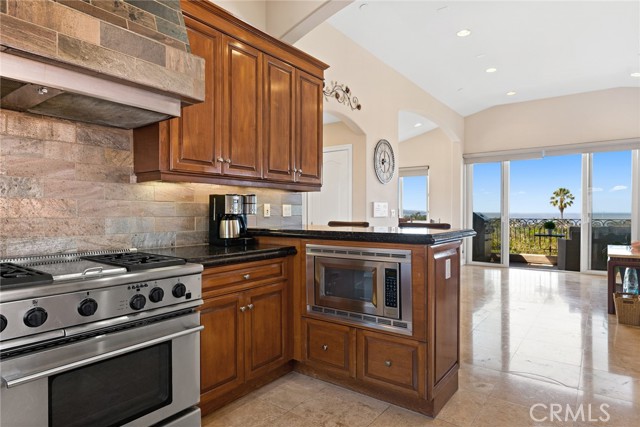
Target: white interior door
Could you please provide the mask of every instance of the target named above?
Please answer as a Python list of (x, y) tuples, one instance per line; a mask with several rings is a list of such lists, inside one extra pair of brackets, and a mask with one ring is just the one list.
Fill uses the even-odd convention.
[(317, 225), (326, 225), (331, 220), (350, 221), (352, 217), (352, 145), (343, 145), (342, 146), (326, 147), (323, 151), (323, 183), (321, 192), (309, 192), (307, 198), (308, 204), (307, 208), (308, 224)]

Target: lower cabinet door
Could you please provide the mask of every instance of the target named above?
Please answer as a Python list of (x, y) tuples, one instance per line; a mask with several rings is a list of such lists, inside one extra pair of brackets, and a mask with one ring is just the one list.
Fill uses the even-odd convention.
[(244, 304), (246, 308), (245, 315), (245, 339), (246, 357), (245, 361), (247, 380), (265, 373), (289, 361), (288, 328), (286, 282), (280, 282), (275, 284), (263, 286), (245, 292)]
[(340, 371), (352, 377), (355, 377), (355, 330), (349, 327), (310, 319), (304, 319), (303, 324), (305, 349), (304, 354), (305, 362), (311, 365), (315, 365), (324, 369), (330, 369), (336, 371)]
[(204, 328), (200, 335), (201, 371), (201, 392), (203, 400), (209, 400), (221, 395), (244, 383), (243, 328), (243, 314), (240, 309), (242, 300), (240, 292), (229, 295), (207, 299), (200, 308), (201, 324)]
[(357, 344), (358, 364), (357, 377), (364, 382), (384, 387), (400, 393), (415, 397), (424, 397), (426, 383), (425, 366), (426, 344), (416, 341), (358, 329), (357, 336)]

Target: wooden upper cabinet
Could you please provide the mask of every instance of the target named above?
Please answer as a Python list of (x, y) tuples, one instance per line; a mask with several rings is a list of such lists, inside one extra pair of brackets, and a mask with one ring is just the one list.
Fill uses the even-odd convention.
[(223, 174), (246, 177), (261, 177), (262, 171), (262, 160), (260, 155), (262, 147), (261, 127), (262, 123), (262, 53), (250, 46), (224, 35), (223, 40), (223, 58), (224, 110), (223, 153), (224, 162), (223, 169)]
[(322, 160), (323, 152), (322, 125), (323, 105), (322, 80), (299, 70), (297, 82), (297, 133), (296, 154), (297, 176), (296, 181), (300, 183), (321, 185), (322, 180)]
[(170, 170), (212, 174), (220, 174), (222, 165), (221, 159), (221, 106), (222, 96), (221, 79), (222, 73), (220, 59), (222, 42), (220, 33), (187, 17), (186, 22), (192, 53), (205, 58), (205, 102), (182, 108), (182, 117), (171, 120), (169, 126), (170, 156)]
[[(182, 0), (181, 4), (192, 53), (205, 58), (205, 102), (183, 107), (181, 117), (139, 128), (134, 130), (134, 170), (139, 181), (161, 180), (264, 187), (302, 191), (318, 190), (321, 184), (322, 154), (322, 79), (326, 64), (242, 22), (211, 2)], [(190, 64), (175, 64), (182, 67)]]
[(294, 171), (295, 139), (295, 93), (296, 89), (295, 70), (293, 66), (266, 55), (264, 59), (264, 116), (263, 128), (264, 136), (263, 140), (264, 166), (263, 175), (265, 179), (277, 181), (294, 181), (295, 177)]

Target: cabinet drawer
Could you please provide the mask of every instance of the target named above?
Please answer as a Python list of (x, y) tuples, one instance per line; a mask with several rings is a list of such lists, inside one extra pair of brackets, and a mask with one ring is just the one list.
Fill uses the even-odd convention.
[(424, 368), (425, 344), (420, 342), (367, 331), (358, 330), (358, 378), (366, 382), (391, 387), (398, 391), (402, 391), (414, 395), (422, 396), (424, 392), (425, 382)]
[(341, 325), (336, 325), (320, 321), (304, 319), (305, 341), (305, 362), (318, 365), (347, 373), (351, 376), (355, 376), (355, 329)]
[(286, 274), (286, 260), (282, 258), (276, 259), (231, 265), (206, 269), (203, 273), (203, 291), (212, 290), (228, 287), (241, 287), (265, 280), (280, 280), (285, 278)]

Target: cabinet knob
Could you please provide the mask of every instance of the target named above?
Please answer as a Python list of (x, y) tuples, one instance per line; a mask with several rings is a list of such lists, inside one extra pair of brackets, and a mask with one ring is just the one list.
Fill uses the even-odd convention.
[(245, 312), (246, 308), (245, 306), (241, 306), (240, 309), (241, 312)]
[(302, 169), (299, 169), (298, 172), (299, 176), (300, 175), (303, 173)]
[(248, 280), (250, 278), (250, 274), (244, 274), (243, 277), (244, 279)]
[(229, 164), (231, 163), (231, 159), (230, 158), (226, 158), (228, 159), (224, 160), (225, 163)]
[(250, 310), (252, 310), (254, 307), (254, 305), (252, 304), (248, 304), (247, 308)]
[(222, 163), (224, 162), (224, 159), (222, 157), (218, 157), (216, 160), (217, 162)]
[(392, 362), (391, 360), (387, 360), (384, 362), (385, 366), (390, 367), (392, 366)]
[(329, 350), (328, 349), (328, 344), (327, 346), (326, 344), (322, 346), (322, 350), (325, 351)]

